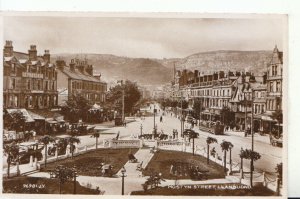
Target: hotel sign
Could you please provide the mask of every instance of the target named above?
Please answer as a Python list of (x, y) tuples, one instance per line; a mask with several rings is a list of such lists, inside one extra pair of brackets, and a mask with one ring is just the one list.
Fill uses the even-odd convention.
[(37, 78), (43, 78), (43, 74), (33, 73), (27, 72), (23, 72), (22, 75), (22, 77)]

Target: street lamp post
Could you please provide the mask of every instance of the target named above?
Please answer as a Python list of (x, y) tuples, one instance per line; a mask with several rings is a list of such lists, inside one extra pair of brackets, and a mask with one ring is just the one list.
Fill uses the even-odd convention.
[(246, 134), (245, 138), (247, 135), (247, 101), (245, 100), (247, 100), (245, 95), (245, 91), (244, 94), (244, 99), (245, 113), (245, 125), (244, 130), (245, 128), (245, 136)]
[(142, 136), (142, 132), (143, 126), (141, 123), (140, 128), (141, 132), (140, 130), (140, 136)]
[(124, 194), (124, 180), (126, 171), (127, 170), (123, 167), (121, 171), (122, 175), (121, 174), (122, 180), (122, 192), (121, 192), (123, 196)]
[(76, 194), (76, 177), (78, 177), (77, 174), (77, 170), (75, 164), (72, 170), (73, 172), (73, 178), (74, 182), (73, 180), (74, 186), (73, 194)]

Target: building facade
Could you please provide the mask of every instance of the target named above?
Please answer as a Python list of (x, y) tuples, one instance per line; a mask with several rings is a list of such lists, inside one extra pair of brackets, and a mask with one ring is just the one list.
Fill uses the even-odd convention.
[(15, 108), (38, 109), (49, 109), (57, 106), (58, 93), (57, 92), (57, 75), (54, 64), (50, 62), (50, 54), (49, 50), (45, 50), (44, 55), (39, 57), (37, 54), (37, 50), (35, 45), (31, 45), (27, 53), (23, 53), (14, 51), (12, 41), (6, 41), (3, 52), (3, 64), (4, 68), (3, 73), (3, 108)]
[[(92, 65), (89, 65), (86, 60), (72, 59), (68, 66), (64, 60), (57, 60), (56, 64), (57, 66), (57, 75), (58, 89), (63, 90), (63, 96), (60, 96), (68, 99), (72, 98), (72, 96), (80, 94), (92, 103), (95, 104), (99, 104), (104, 103), (106, 98), (107, 84), (103, 81), (101, 81), (100, 76), (93, 75), (93, 69)], [(67, 92), (67, 97), (66, 95)]]
[(190, 109), (195, 102), (196, 101), (200, 101), (201, 107), (201, 118), (212, 120), (221, 120), (220, 113), (223, 107), (228, 107), (230, 111), (234, 112), (235, 117), (234, 120), (236, 130), (245, 130), (245, 128), (250, 128), (252, 113), (253, 110), (254, 124), (254, 132), (272, 132), (273, 127), (278, 122), (271, 116), (275, 111), (282, 110), (282, 88), (283, 64), (282, 53), (275, 47), (270, 61), (266, 68), (266, 72), (259, 76), (249, 72), (234, 72), (230, 71), (226, 72), (222, 71), (211, 73), (199, 72), (198, 70), (190, 71), (185, 69), (181, 71), (177, 71), (174, 77), (172, 94), (171, 98), (178, 101), (183, 100), (188, 100)]

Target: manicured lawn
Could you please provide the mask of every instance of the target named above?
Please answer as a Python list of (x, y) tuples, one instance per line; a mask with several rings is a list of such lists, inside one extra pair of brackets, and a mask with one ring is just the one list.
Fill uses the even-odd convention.
[[(22, 176), (24, 177), (17, 177), (10, 179), (4, 179), (3, 182), (3, 193), (14, 193), (35, 194), (59, 194), (59, 183), (58, 179), (37, 178), (35, 177), (28, 177)], [(76, 194), (95, 195), (99, 195), (100, 191), (99, 190), (91, 189), (81, 186), (77, 181), (76, 188)], [(73, 194), (73, 182), (67, 182), (62, 185), (62, 194)]]
[(176, 151), (171, 151), (161, 150), (156, 152), (154, 156), (149, 163), (144, 171), (144, 175), (149, 176), (153, 171), (155, 172), (162, 173), (162, 177), (165, 179), (176, 179), (176, 176), (170, 172), (172, 165), (177, 167), (179, 171), (185, 171), (177, 174), (177, 179), (191, 179), (190, 175), (185, 175), (188, 171), (188, 167), (192, 166), (196, 167), (197, 165), (201, 171), (208, 171), (207, 174), (208, 174), (207, 178), (210, 179), (225, 178), (225, 174), (222, 166), (219, 165), (211, 161), (209, 165), (207, 165), (206, 158), (202, 156), (198, 155), (193, 156), (191, 153), (180, 152)]
[(124, 165), (128, 160), (128, 154), (131, 150), (131, 153), (135, 154), (136, 153), (138, 149), (98, 149), (93, 151), (92, 151), (75, 157), (57, 161), (52, 163), (48, 163), (46, 168), (45, 170), (42, 166), (42, 171), (52, 170), (58, 165), (63, 165), (68, 167), (72, 167), (75, 165), (77, 169), (78, 173), (78, 175), (91, 176), (101, 176), (101, 173), (99, 167), (101, 163), (110, 164), (113, 166), (112, 171), (113, 174), (116, 174)]
[[(146, 191), (136, 191), (131, 193), (131, 195), (171, 195), (192, 196), (276, 196), (276, 193), (264, 187), (254, 187), (253, 189), (245, 188), (240, 188), (234, 189), (230, 188), (226, 189), (218, 188), (219, 189), (191, 188), (179, 188), (161, 187), (157, 187), (159, 188), (151, 189)], [(236, 185), (238, 184), (234, 184), (232, 185)]]

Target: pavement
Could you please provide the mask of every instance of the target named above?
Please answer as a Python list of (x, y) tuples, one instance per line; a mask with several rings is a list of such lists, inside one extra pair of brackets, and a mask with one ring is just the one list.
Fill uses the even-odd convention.
[[(126, 174), (127, 176), (132, 178), (133, 177), (139, 177), (142, 175), (140, 170), (139, 172), (137, 169), (137, 167), (140, 163), (142, 167), (142, 168), (146, 168), (146, 167), (152, 158), (154, 154), (152, 153), (150, 153), (150, 149), (148, 148), (141, 148), (134, 154), (135, 158), (139, 161), (135, 163), (133, 163), (128, 161), (124, 166), (124, 167), (126, 170)], [(119, 176), (121, 176), (121, 170), (116, 174)]]

